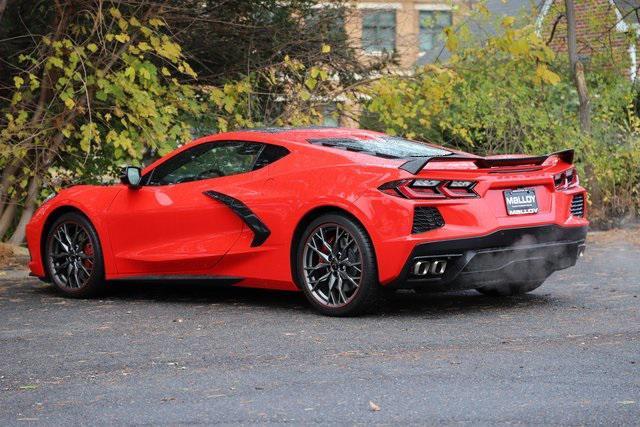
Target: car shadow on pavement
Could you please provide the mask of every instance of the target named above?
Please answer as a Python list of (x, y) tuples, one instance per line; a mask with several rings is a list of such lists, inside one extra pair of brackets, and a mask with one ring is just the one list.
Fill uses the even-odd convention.
[[(313, 314), (313, 310), (301, 292), (278, 291), (215, 285), (204, 283), (133, 283), (119, 282), (109, 284), (108, 291), (98, 299), (126, 304), (128, 302), (141, 302), (179, 304), (226, 304), (268, 310), (307, 312)], [(563, 304), (560, 297), (537, 293), (513, 297), (499, 298), (483, 296), (474, 291), (462, 291), (446, 293), (418, 294), (411, 291), (399, 291), (385, 298), (378, 310), (369, 315), (373, 317), (382, 315), (389, 316), (401, 316), (428, 315), (437, 317), (455, 314), (468, 313), (492, 310), (498, 311), (512, 308), (520, 310), (552, 304)], [(35, 292), (52, 296), (60, 296), (53, 286), (37, 286)]]

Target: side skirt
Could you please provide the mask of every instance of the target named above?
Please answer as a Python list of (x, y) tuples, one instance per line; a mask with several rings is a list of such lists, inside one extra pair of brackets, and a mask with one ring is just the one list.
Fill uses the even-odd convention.
[(120, 283), (124, 282), (133, 283), (151, 283), (155, 282), (160, 283), (176, 283), (185, 284), (198, 283), (202, 284), (204, 283), (220, 285), (232, 285), (241, 282), (244, 278), (240, 277), (226, 276), (187, 275), (152, 275), (148, 276), (136, 276), (122, 277), (108, 280), (107, 282), (115, 282)]

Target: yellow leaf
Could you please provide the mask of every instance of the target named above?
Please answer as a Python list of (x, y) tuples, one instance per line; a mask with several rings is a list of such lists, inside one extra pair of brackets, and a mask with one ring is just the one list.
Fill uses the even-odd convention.
[(121, 18), (118, 20), (118, 24), (119, 28), (123, 31), (126, 31), (128, 27), (128, 22), (125, 20)]
[(54, 66), (59, 68), (63, 68), (63, 62), (60, 58), (56, 57), (51, 57), (48, 59), (48, 63), (52, 65), (50, 66)]
[(155, 18), (153, 18), (149, 20), (149, 24), (157, 28), (158, 27), (164, 25), (163, 21), (159, 19)]
[(22, 96), (21, 92), (17, 91), (15, 92), (14, 93), (12, 97), (11, 104), (12, 105), (16, 105), (22, 100)]
[(444, 30), (447, 36), (445, 45), (450, 52), (457, 50), (459, 43), (459, 41), (458, 36), (448, 28)]
[(73, 127), (72, 125), (68, 125), (63, 128), (61, 132), (66, 138), (69, 138), (73, 129)]
[(188, 75), (194, 78), (198, 77), (197, 76), (197, 74), (195, 72), (187, 62), (183, 62), (183, 67), (184, 71), (183, 72)]
[(511, 27), (515, 22), (515, 17), (511, 16), (508, 16), (504, 17), (501, 23), (502, 26), (506, 28), (507, 27)]
[(525, 38), (521, 38), (513, 41), (513, 42), (509, 49), (514, 55), (521, 55), (527, 53), (529, 50), (529, 46), (527, 41)]
[(327, 44), (323, 44), (322, 47), (322, 53), (329, 53), (331, 50), (331, 46)]
[(65, 104), (69, 110), (73, 109), (75, 105), (75, 101), (71, 98), (66, 98), (64, 101)]
[(545, 64), (538, 64), (536, 71), (536, 76), (542, 81), (554, 85), (560, 82), (560, 76), (555, 73), (547, 68)]
[(158, 54), (172, 61), (177, 60), (181, 55), (181, 51), (180, 46), (176, 43), (166, 41), (162, 44), (158, 50), (157, 48)]
[(91, 43), (87, 45), (87, 49), (92, 52), (94, 53), (96, 52), (98, 48), (96, 44), (92, 43)]
[(24, 79), (18, 76), (16, 76), (12, 79), (14, 80), (15, 87), (19, 89), (24, 83)]
[(29, 75), (30, 81), (30, 88), (32, 91), (37, 89), (40, 87), (40, 83), (37, 77), (34, 75), (30, 73)]
[(136, 74), (136, 69), (131, 66), (127, 68), (124, 73), (125, 76), (129, 77), (130, 81), (134, 81)]
[(122, 33), (115, 36), (115, 38), (118, 42), (123, 43), (125, 43), (129, 41), (130, 39), (129, 35), (127, 34)]
[(140, 49), (142, 51), (146, 51), (151, 50), (151, 46), (149, 46), (149, 44), (145, 42), (141, 42), (139, 43), (138, 44), (138, 49)]
[(122, 16), (120, 10), (116, 8), (110, 8), (109, 11), (112, 16), (117, 19), (120, 19)]

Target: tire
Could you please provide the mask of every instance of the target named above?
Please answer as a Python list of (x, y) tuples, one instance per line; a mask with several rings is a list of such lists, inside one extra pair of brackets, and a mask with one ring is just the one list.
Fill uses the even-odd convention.
[(97, 233), (88, 219), (79, 213), (66, 213), (57, 218), (46, 233), (44, 261), (47, 274), (52, 283), (66, 296), (78, 298), (92, 297), (101, 293), (105, 288), (103, 255)]
[(479, 292), (485, 295), (490, 296), (497, 297), (521, 295), (535, 290), (543, 284), (544, 280), (542, 281), (519, 283), (492, 285), (476, 289)]
[[(353, 316), (371, 311), (377, 308), (382, 296), (382, 289), (379, 283), (376, 259), (373, 245), (370, 238), (362, 226), (347, 216), (339, 214), (325, 214), (312, 221), (303, 232), (295, 253), (293, 262), (296, 281), (313, 307), (322, 314), (330, 316)], [(323, 240), (328, 244), (323, 244)]]

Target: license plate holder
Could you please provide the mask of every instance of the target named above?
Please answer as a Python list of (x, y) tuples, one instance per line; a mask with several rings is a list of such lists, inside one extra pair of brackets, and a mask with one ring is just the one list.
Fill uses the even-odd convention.
[(536, 214), (538, 211), (538, 205), (535, 190), (531, 188), (521, 188), (523, 189), (507, 190), (503, 192), (505, 200), (507, 212), (508, 215), (519, 215)]

